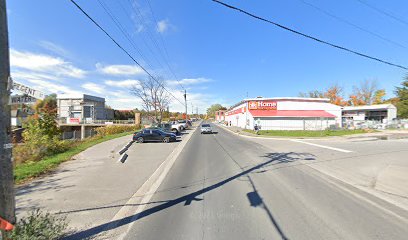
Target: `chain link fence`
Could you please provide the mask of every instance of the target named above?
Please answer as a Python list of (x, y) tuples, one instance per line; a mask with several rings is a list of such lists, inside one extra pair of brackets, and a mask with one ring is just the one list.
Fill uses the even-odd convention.
[[(61, 139), (64, 140), (80, 140), (81, 138), (81, 130), (76, 130), (72, 131), (64, 131), (61, 136)], [(85, 138), (94, 136), (97, 134), (96, 130), (92, 128), (93, 129), (86, 129), (85, 132)]]

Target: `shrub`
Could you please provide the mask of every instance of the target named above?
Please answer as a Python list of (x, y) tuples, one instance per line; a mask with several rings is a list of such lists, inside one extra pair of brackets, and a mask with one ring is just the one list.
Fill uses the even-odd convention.
[(38, 138), (27, 141), (25, 143), (18, 145), (13, 148), (13, 155), (14, 161), (18, 164), (30, 161), (36, 161), (40, 160), (44, 157), (59, 153), (64, 152), (70, 148), (73, 144), (73, 142), (67, 141), (60, 141), (59, 137), (55, 136), (51, 138), (47, 136), (39, 136)]
[(5, 239), (32, 240), (51, 240), (58, 239), (62, 238), (66, 230), (68, 225), (65, 217), (56, 217), (47, 212), (45, 213), (40, 212), (38, 209), (32, 212), (31, 212), (29, 216), (23, 218), (17, 223), (12, 231), (8, 233)]
[(101, 136), (103, 136), (120, 133), (127, 132), (135, 131), (139, 129), (139, 126), (135, 125), (112, 125), (110, 126), (100, 127), (96, 129), (97, 134)]

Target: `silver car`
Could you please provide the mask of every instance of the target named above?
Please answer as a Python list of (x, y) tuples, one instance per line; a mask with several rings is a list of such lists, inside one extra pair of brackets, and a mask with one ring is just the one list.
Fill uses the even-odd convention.
[(210, 125), (211, 124), (202, 124), (201, 127), (201, 134), (206, 133), (212, 133), (212, 129)]

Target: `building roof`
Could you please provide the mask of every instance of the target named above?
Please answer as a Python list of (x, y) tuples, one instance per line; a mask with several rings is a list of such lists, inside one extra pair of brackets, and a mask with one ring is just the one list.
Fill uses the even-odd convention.
[(253, 117), (303, 117), (307, 117), (336, 118), (336, 116), (327, 112), (323, 110), (249, 110), (249, 111)]
[(256, 98), (247, 98), (231, 106), (228, 110), (229, 110), (246, 102), (251, 101), (294, 101), (313, 102), (322, 102), (329, 103), (330, 101), (330, 99), (326, 98), (313, 98), (295, 97), (276, 97), (268, 98), (262, 97), (258, 97)]
[(75, 93), (71, 94), (59, 94), (57, 95), (57, 99), (79, 99), (90, 100), (94, 101), (105, 102), (105, 98), (95, 96), (84, 94), (78, 94)]
[(394, 105), (390, 104), (379, 104), (375, 105), (371, 105), (355, 106), (347, 106), (343, 107), (343, 110), (347, 111), (356, 110), (377, 110), (392, 109), (396, 109), (396, 107)]

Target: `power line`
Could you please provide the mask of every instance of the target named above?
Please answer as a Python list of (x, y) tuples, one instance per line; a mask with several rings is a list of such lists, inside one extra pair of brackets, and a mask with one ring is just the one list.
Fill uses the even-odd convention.
[(298, 31), (274, 22), (270, 20), (260, 17), (241, 9), (231, 5), (225, 3), (218, 0), (212, 0), (212, 1), (217, 3), (226, 7), (242, 13), (256, 19), (272, 24), (278, 27), (293, 33), (313, 40), (323, 44), (328, 45), (335, 48), (352, 53), (356, 55), (380, 62), (389, 65), (400, 68), (408, 71), (408, 67), (407, 67), (390, 62), (374, 57), (355, 51), (326, 41), (317, 38), (303, 33)]
[(161, 82), (159, 81), (149, 72), (125, 49), (99, 24), (83, 9), (73, 0), (68, 0), (76, 6), (78, 10), (79, 10), (103, 32), (114, 42), (117, 47), (118, 47), (134, 62), (147, 74), (162, 87), (167, 92), (175, 99), (183, 105), (185, 105), (169, 91), (165, 88)]
[[(181, 83), (179, 79), (174, 72), (170, 66), (170, 65), (167, 58), (166, 60), (166, 56), (163, 54), (162, 50), (159, 45), (155, 38), (154, 38), (152, 33), (149, 28), (146, 30), (147, 34), (147, 35), (158, 50), (159, 53), (163, 59), (165, 64), (167, 65), (167, 67), (172, 75), (174, 76), (176, 80), (183, 90), (185, 90), (184, 86)], [(141, 12), (137, 6), (137, 5), (132, 3), (132, 0), (128, 0), (131, 6), (135, 11), (136, 15), (140, 21), (141, 22), (146, 22), (144, 19), (142, 12)], [(150, 4), (149, 5), (150, 10), (153, 14)], [(157, 22), (154, 18), (154, 21), (156, 24), (157, 27)], [(165, 48), (164, 49), (168, 57), (168, 55)]]
[[(146, 47), (150, 52), (153, 57), (157, 62), (160, 67), (163, 68), (163, 66), (160, 61), (159, 58), (157, 58), (155, 53), (149, 45), (145, 39), (143, 35), (142, 37), (143, 43), (144, 43)], [(127, 16), (129, 16), (130, 19), (132, 19), (128, 13), (125, 8), (121, 3), (121, 1), (117, 1), (121, 8)], [(121, 25), (119, 20), (115, 17), (119, 23)], [(110, 8), (105, 5), (108, 9)], [(129, 33), (129, 38), (131, 38)], [(112, 15), (114, 16), (113, 13)], [(133, 38), (132, 41), (133, 43)], [(99, 1), (101, 0), (97, 0)]]
[(383, 10), (372, 5), (366, 2), (361, 0), (357, 0), (357, 1), (366, 6), (382, 14), (399, 22), (403, 24), (408, 26), (408, 22), (405, 20), (395, 16), (392, 14)]
[[(163, 37), (161, 32), (159, 32), (160, 39), (165, 53), (165, 55), (167, 58), (166, 62), (168, 66), (169, 69), (180, 85), (183, 89), (185, 89), (181, 83), (178, 79), (179, 79), (174, 72), (172, 68), (171, 68), (168, 60), (170, 59)], [(150, 3), (150, 0), (146, 0), (148, 6), (154, 21), (157, 27), (158, 23), (157, 18), (156, 18), (152, 7)]]
[[(125, 37), (130, 43), (132, 46), (139, 54), (143, 59), (147, 59), (142, 52), (140, 48), (138, 48), (128, 33), (123, 26), (119, 21), (107, 7), (102, 1), (98, 0), (98, 2), (102, 7), (104, 10), (115, 24), (117, 27)], [(148, 66), (148, 67), (152, 68), (150, 64), (146, 61), (145, 61)]]
[(303, 0), (299, 0), (300, 2), (313, 8), (318, 11), (322, 12), (322, 13), (339, 21), (349, 25), (360, 30), (378, 38), (382, 40), (398, 46), (401, 47), (405, 48), (407, 47), (399, 43), (384, 37), (379, 34), (376, 33), (359, 26), (347, 20), (337, 16), (313, 4), (309, 2)]

